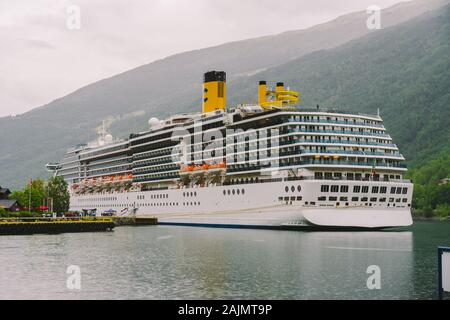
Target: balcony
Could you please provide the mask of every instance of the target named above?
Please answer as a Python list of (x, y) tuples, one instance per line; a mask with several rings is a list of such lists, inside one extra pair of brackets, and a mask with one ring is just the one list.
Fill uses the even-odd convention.
[[(363, 162), (340, 160), (304, 160), (300, 161), (290, 161), (286, 163), (281, 163), (276, 167), (272, 167), (274, 169), (293, 166), (320, 166), (324, 165), (329, 166), (350, 166), (369, 167), (373, 167), (373, 163), (369, 162)], [(271, 164), (267, 165), (260, 165), (255, 164), (242, 168), (228, 168), (227, 171), (229, 173), (253, 171), (261, 170), (271, 168)], [(375, 168), (399, 168), (403, 169), (407, 168), (405, 164), (379, 163), (377, 163)], [(234, 163), (229, 166), (235, 165)]]

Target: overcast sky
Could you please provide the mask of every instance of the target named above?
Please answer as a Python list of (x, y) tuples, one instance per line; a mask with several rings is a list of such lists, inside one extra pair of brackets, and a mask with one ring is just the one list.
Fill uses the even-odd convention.
[[(70, 93), (88, 84), (175, 53), (212, 46), (227, 42), (305, 28), (331, 20), (345, 13), (364, 10), (370, 5), (377, 5), (383, 9), (401, 0), (288, 0), (281, 1), (266, 0), (123, 0), (0, 0), (0, 116), (22, 113)], [(67, 13), (67, 8), (73, 5), (79, 6), (81, 13), (80, 30), (70, 30), (67, 26), (67, 19), (75, 16)]]

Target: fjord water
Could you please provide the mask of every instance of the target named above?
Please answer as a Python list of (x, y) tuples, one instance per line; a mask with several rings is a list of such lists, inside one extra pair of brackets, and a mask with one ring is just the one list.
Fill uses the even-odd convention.
[[(0, 299), (7, 299), (435, 299), (437, 282), (437, 245), (450, 245), (450, 222), (417, 222), (412, 228), (379, 232), (310, 232), (170, 227), (166, 226), (146, 227), (122, 227), (108, 233), (21, 236), (10, 236), (0, 237)], [(67, 268), (72, 265), (79, 266), (81, 271), (81, 290), (67, 290)], [(381, 273), (381, 290), (371, 290), (367, 289), (367, 268), (372, 265), (379, 266)]]

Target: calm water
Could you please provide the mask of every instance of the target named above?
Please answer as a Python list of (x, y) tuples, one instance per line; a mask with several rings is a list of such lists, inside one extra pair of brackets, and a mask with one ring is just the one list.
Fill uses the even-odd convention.
[[(450, 245), (450, 222), (418, 222), (408, 230), (380, 232), (306, 232), (165, 227), (121, 227), (110, 233), (75, 234), (31, 236), (12, 236), (0, 237), (0, 298), (61, 299), (432, 299), (436, 298), (436, 285), (437, 245)], [(81, 269), (81, 291), (71, 291), (66, 288), (67, 268), (71, 265), (78, 265)], [(370, 264), (381, 267), (381, 290), (368, 290), (366, 284), (369, 275), (365, 272)]]

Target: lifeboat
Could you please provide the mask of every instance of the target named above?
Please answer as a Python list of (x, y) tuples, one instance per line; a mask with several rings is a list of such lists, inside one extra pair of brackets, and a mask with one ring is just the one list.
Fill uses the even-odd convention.
[(203, 166), (195, 166), (193, 170), (194, 171), (199, 171), (203, 170)]
[(203, 170), (209, 170), (210, 166), (208, 164), (204, 164), (202, 167)]

